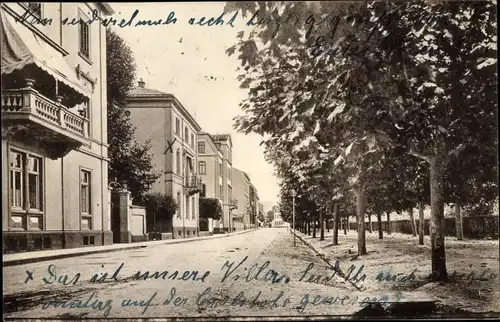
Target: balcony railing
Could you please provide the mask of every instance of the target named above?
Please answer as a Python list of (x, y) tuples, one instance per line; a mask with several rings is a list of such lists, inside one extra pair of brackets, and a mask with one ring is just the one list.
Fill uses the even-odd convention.
[(202, 182), (201, 178), (195, 175), (191, 175), (189, 176), (185, 176), (184, 179), (184, 188), (185, 192), (191, 196), (192, 195), (202, 192)]
[(42, 95), (32, 87), (28, 86), (28, 88), (1, 90), (1, 109), (3, 122), (9, 122), (15, 124), (32, 125), (33, 129), (33, 133), (43, 137), (51, 138), (55, 137), (58, 142), (66, 143), (70, 146), (77, 147), (83, 144), (88, 144), (88, 120), (70, 111), (59, 102), (54, 102)]

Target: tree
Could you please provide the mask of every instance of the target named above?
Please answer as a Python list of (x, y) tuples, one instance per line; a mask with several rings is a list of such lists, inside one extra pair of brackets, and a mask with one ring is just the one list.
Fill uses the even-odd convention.
[(200, 218), (206, 219), (211, 218), (215, 220), (220, 220), (221, 216), (222, 218), (223, 212), (222, 207), (218, 199), (214, 198), (199, 198), (199, 204)]
[[(407, 2), (375, 2), (341, 3), (317, 2), (313, 4), (270, 2), (244, 3), (244, 10), (275, 16), (311, 12), (312, 22), (321, 20), (329, 23), (283, 26), (275, 33), (274, 26), (265, 26), (261, 32), (251, 33), (246, 40), (241, 33), (239, 43), (228, 49), (228, 55), (238, 50), (242, 64), (241, 86), (249, 89), (249, 99), (241, 105), (245, 115), (236, 121), (237, 128), (244, 133), (254, 132), (266, 136), (266, 147), (273, 147), (290, 154), (292, 171), (307, 182), (307, 168), (319, 169), (325, 160), (338, 160), (335, 172), (345, 178), (356, 198), (358, 227), (358, 254), (366, 253), (364, 224), (367, 191), (376, 191), (383, 184), (384, 172), (391, 164), (386, 159), (396, 147), (424, 161), (429, 169), (431, 216), (432, 279), (443, 281), (447, 279), (444, 241), (444, 175), (450, 163), (457, 158), (466, 146), (483, 145), (490, 146), (495, 142), (496, 90), (496, 54), (495, 23), (496, 3), (411, 1)], [(337, 34), (336, 17), (329, 15), (335, 8), (344, 22)], [(319, 36), (311, 37), (311, 28), (317, 33), (329, 33), (331, 37)], [(408, 184), (411, 180), (403, 178), (397, 184)], [(303, 165), (301, 154), (310, 157)]]
[[(486, 151), (496, 140), (496, 122), (491, 120), (496, 116), (495, 100), (496, 76), (496, 43), (495, 34), (496, 3), (462, 2), (416, 2), (406, 3), (390, 14), (390, 19), (380, 19), (379, 30), (387, 35), (386, 42), (400, 49), (390, 55), (394, 60), (391, 66), (392, 74), (401, 77), (401, 109), (393, 109), (394, 120), (402, 129), (399, 144), (408, 148), (411, 154), (428, 162), (430, 171), (431, 215), (432, 280), (447, 280), (444, 238), (445, 174), (450, 164), (469, 146), (479, 145), (486, 146)], [(384, 49), (386, 54), (390, 50)]]
[(158, 223), (160, 228), (159, 229), (161, 233), (164, 227), (168, 230), (168, 223), (172, 224), (172, 218), (175, 213), (177, 209), (177, 205), (174, 199), (170, 196), (165, 194), (159, 193), (147, 193), (141, 201), (141, 205), (146, 207), (147, 224), (150, 230), (156, 231)]
[(150, 190), (152, 184), (161, 177), (160, 171), (154, 171), (152, 161), (153, 156), (150, 152), (150, 142), (148, 141), (143, 144), (138, 143), (134, 138), (135, 128), (123, 111), (127, 93), (133, 85), (133, 81), (135, 77), (136, 65), (130, 48), (120, 36), (109, 28), (106, 35), (107, 57), (107, 93), (108, 104), (107, 108), (108, 134), (109, 178), (117, 184), (130, 190), (133, 198), (139, 202), (146, 192)]
[(263, 212), (259, 212), (258, 219), (261, 223), (265, 223), (265, 216)]
[(274, 212), (271, 210), (269, 210), (266, 215), (266, 223), (272, 223), (274, 219)]

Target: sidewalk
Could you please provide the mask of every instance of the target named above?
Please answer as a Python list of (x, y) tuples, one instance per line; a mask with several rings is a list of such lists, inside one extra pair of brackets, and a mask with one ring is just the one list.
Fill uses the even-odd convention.
[[(338, 241), (339, 245), (333, 246), (333, 231), (325, 231), (325, 240), (320, 241), (318, 231), (315, 238), (297, 231), (296, 236), (315, 251), (322, 258), (332, 264), (338, 260), (341, 267), (348, 267), (353, 264), (357, 267), (363, 265), (363, 271), (367, 277), (362, 286), (367, 290), (374, 292), (393, 290), (397, 290), (405, 292), (425, 292), (434, 296), (444, 306), (469, 312), (500, 312), (499, 267), (498, 240), (464, 240), (460, 241), (453, 237), (447, 237), (445, 241), (446, 253), (446, 262), (449, 279), (447, 283), (430, 282), (428, 278), (431, 271), (431, 253), (429, 236), (425, 236), (424, 245), (418, 245), (418, 238), (408, 234), (394, 233), (388, 235), (384, 232), (383, 240), (379, 240), (377, 230), (372, 233), (366, 232), (366, 244), (368, 255), (357, 257), (357, 231), (348, 231), (345, 236), (343, 231), (339, 231)], [(414, 271), (414, 278), (407, 281), (380, 281), (376, 279), (380, 273), (389, 271), (394, 275), (398, 274), (407, 275)]]
[(64, 249), (47, 250), (27, 252), (23, 252), (3, 255), (3, 266), (11, 266), (43, 261), (65, 258), (70, 257), (87, 255), (99, 253), (103, 253), (127, 250), (142, 248), (161, 245), (194, 242), (210, 239), (225, 238), (257, 230), (255, 228), (241, 231), (224, 234), (217, 234), (209, 236), (191, 238), (175, 239), (152, 241), (141, 242), (122, 244), (123, 243), (101, 246), (94, 246)]

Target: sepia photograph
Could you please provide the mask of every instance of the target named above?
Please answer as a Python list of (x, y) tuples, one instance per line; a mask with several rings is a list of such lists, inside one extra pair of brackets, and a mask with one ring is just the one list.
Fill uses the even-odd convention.
[(497, 0), (445, 0), (363, 1), (4, 2), (0, 3), (1, 93), (1, 179), (3, 262), (3, 321), (306, 321), (417, 319), (496, 320), (500, 319), (497, 26)]

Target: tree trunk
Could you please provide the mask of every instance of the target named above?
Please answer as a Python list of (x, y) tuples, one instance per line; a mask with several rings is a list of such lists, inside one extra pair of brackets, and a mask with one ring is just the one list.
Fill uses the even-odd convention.
[(316, 238), (316, 220), (314, 216), (313, 218), (313, 222), (312, 233), (312, 237), (315, 238)]
[(392, 231), (391, 226), (392, 226), (390, 216), (390, 212), (387, 212), (387, 234), (390, 235)]
[(338, 209), (338, 205), (339, 204), (335, 203), (333, 209), (333, 245), (338, 245), (338, 230), (339, 220)]
[(456, 201), (454, 206), (455, 214), (456, 232), (456, 236), (458, 240), (462, 240), (464, 239), (463, 228), (463, 219), (461, 209), (461, 205), (459, 201)]
[(422, 201), (420, 201), (419, 204), (419, 245), (424, 245), (424, 236), (425, 230), (424, 211), (424, 205)]
[(373, 232), (372, 221), (372, 216), (370, 215), (368, 215), (369, 219), (368, 217), (369, 221), (369, 233), (372, 233)]
[(383, 239), (383, 233), (382, 220), (382, 216), (380, 212), (378, 214), (377, 212), (378, 228), (379, 239)]
[(431, 241), (432, 276), (432, 281), (447, 281), (447, 276), (445, 252), (445, 246), (444, 242), (445, 238), (444, 223), (444, 190), (443, 183), (444, 163), (444, 159), (440, 154), (429, 160), (430, 168), (430, 181), (431, 203), (430, 237)]
[(321, 210), (319, 215), (320, 227), (320, 241), (323, 241), (325, 239), (324, 236), (324, 217), (323, 210)]
[(307, 224), (307, 233), (310, 237), (311, 233), (311, 223), (310, 219), (308, 219)]
[(363, 188), (359, 189), (353, 189), (356, 197), (357, 221), (357, 228), (358, 236), (357, 240), (358, 248), (358, 255), (363, 255), (367, 254), (366, 247), (364, 220), (365, 216), (366, 201), (366, 197), (365, 192)]
[(344, 235), (348, 234), (347, 233), (347, 217), (345, 217), (341, 220), (343, 220), (343, 223)]
[(346, 223), (347, 231), (351, 230), (350, 229), (349, 222), (349, 217), (347, 214), (346, 219)]
[(413, 207), (410, 207), (408, 213), (409, 213), (410, 221), (411, 226), (412, 234), (415, 238), (416, 234), (416, 226), (413, 211)]

